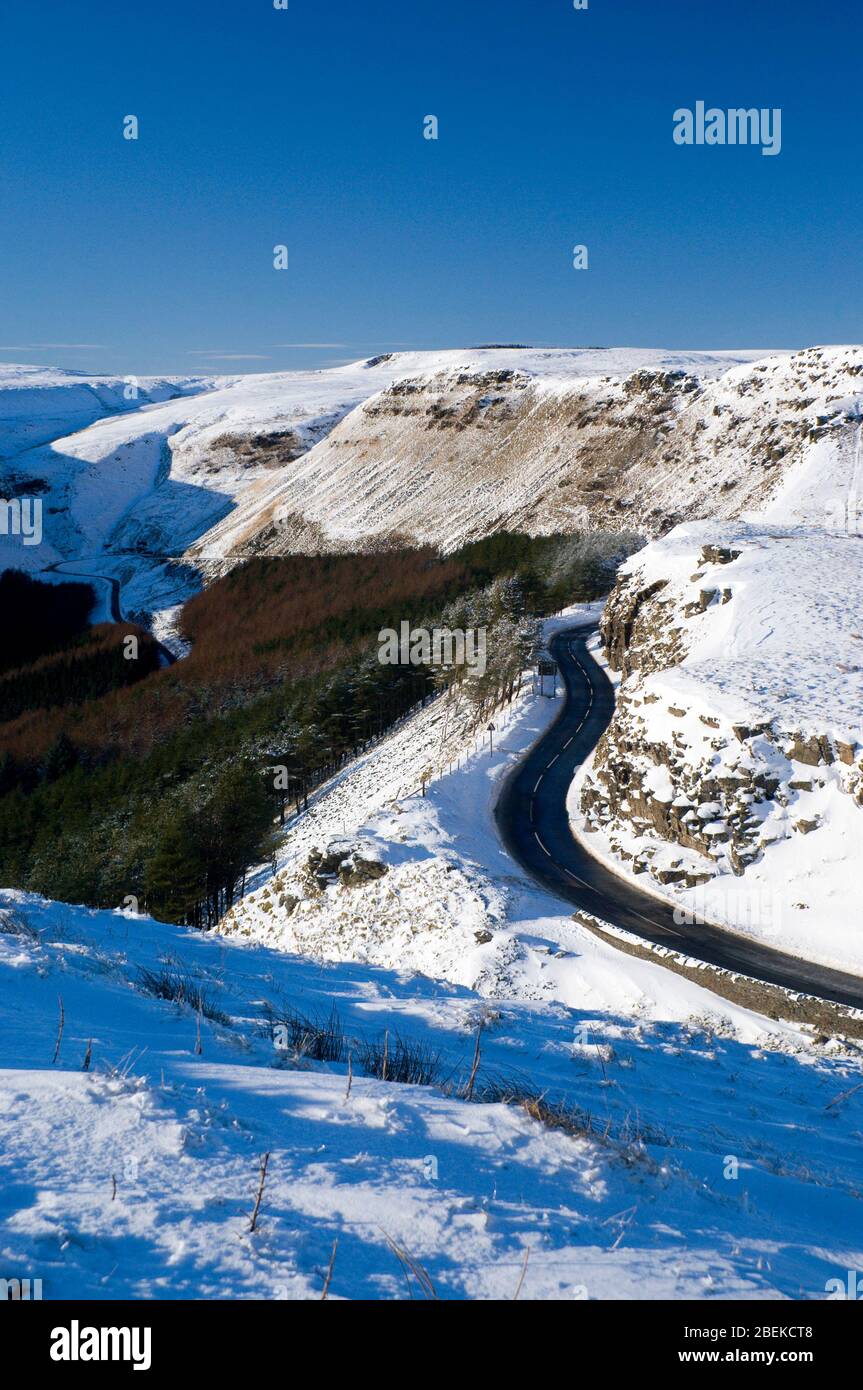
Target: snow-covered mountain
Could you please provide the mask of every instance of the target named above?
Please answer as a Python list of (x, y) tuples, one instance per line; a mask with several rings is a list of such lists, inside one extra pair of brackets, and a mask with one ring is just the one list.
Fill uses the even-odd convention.
[[(594, 515), (595, 508), (552, 507), (544, 521), (524, 505), (525, 489), (559, 495), (553, 441), (527, 466), (528, 429), (499, 463), (493, 461), (509, 416), (536, 415), (535, 397), (573, 409), (585, 389), (592, 398), (634, 373), (697, 372), (699, 380), (711, 378), (757, 353), (676, 353), (642, 350), (478, 350), (395, 354), (334, 369), (140, 384), (143, 397), (156, 403), (79, 428), (75, 412), (91, 410), (100, 394), (106, 411), (123, 402), (123, 384), (14, 368), (0, 382), (0, 405), (21, 435), (23, 413), (42, 410), (40, 391), (47, 391), (44, 421), (28, 437), (33, 446), (0, 464), (0, 496), (35, 494), (44, 501), (42, 545), (28, 548), (16, 537), (0, 537), (0, 564), (40, 569), (49, 563), (99, 557), (99, 572), (115, 574), (123, 583), (125, 608), (165, 608), (200, 582), (200, 572), (250, 553), (366, 544), (392, 532), (451, 544), (504, 524), (543, 530), (556, 523), (568, 527)], [(402, 404), (416, 397), (436, 420), (442, 384), (475, 404), (464, 430), (418, 430)], [(470, 467), (452, 468), (438, 457), (443, 446), (452, 453), (456, 437)], [(49, 444), (49, 410), (75, 424), (75, 433), (57, 432)], [(395, 400), (397, 448), (378, 417), (391, 414)], [(166, 566), (163, 556), (188, 562)]]
[[(451, 547), (504, 526), (533, 533), (598, 527), (662, 535), (682, 520), (764, 513), (779, 521), (824, 523), (842, 511), (857, 462), (863, 348), (822, 348), (765, 357), (756, 352), (686, 353), (640, 350), (531, 350), (514, 348), (395, 354), (330, 370), (142, 384), (156, 403), (103, 419), (5, 461), (3, 495), (34, 491), (44, 499), (44, 543), (28, 550), (16, 538), (0, 539), (0, 562), (35, 566), (93, 556), (124, 584), (126, 607), (158, 609), (180, 599), (204, 577), (248, 555), (372, 545), (396, 538)], [(0, 410), (18, 421), (26, 404), (20, 392), (49, 392), (45, 410), (84, 409), (121, 402), (121, 383), (70, 381), (61, 386), (37, 372), (25, 389), (13, 373), (0, 383)], [(52, 428), (46, 413), (38, 428), (42, 436)]]
[(800, 515), (813, 501), (799, 474), (829, 474), (834, 489), (841, 487), (857, 425), (863, 354), (861, 349), (820, 349), (721, 368), (721, 363), (655, 355), (639, 366), (620, 354), (607, 363), (601, 353), (571, 362), (565, 354), (549, 354), (542, 371), (535, 360), (498, 352), (491, 361), (455, 364), (399, 381), (360, 405), (291, 469), (266, 479), (190, 551), (194, 558), (375, 543), (395, 537), (451, 548), (502, 527), (536, 533), (602, 527), (659, 535), (686, 518), (739, 515), (788, 493), (786, 511)]

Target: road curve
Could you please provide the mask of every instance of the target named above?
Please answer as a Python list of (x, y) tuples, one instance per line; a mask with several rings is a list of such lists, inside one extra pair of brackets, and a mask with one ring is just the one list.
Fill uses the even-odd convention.
[(863, 979), (765, 946), (724, 928), (705, 923), (677, 924), (673, 908), (610, 870), (572, 837), (566, 807), (566, 797), (576, 768), (587, 758), (611, 719), (615, 705), (612, 684), (587, 650), (586, 642), (592, 626), (578, 626), (560, 633), (551, 642), (551, 651), (560, 668), (566, 690), (566, 701), (555, 723), (508, 776), (494, 810), (501, 839), (514, 858), (546, 888), (581, 909), (649, 941), (679, 951), (713, 965), (744, 973), (767, 983), (863, 1009)]
[[(125, 622), (120, 603), (121, 582), (113, 576), (91, 571), (73, 571), (60, 567), (77, 561), (59, 561), (45, 567), (46, 571), (66, 575), (71, 578), (78, 578), (90, 581), (101, 581), (109, 586), (111, 620), (116, 623)], [(169, 666), (175, 663), (177, 658), (164, 644), (154, 639), (159, 654), (164, 666)]]

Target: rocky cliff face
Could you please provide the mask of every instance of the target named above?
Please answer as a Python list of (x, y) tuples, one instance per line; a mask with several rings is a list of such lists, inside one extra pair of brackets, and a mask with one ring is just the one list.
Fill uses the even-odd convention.
[(818, 878), (807, 890), (840, 895), (849, 863), (863, 848), (863, 634), (858, 597), (863, 579), (863, 544), (855, 537), (835, 537), (809, 529), (790, 531), (743, 523), (706, 523), (681, 527), (631, 560), (608, 602), (600, 631), (610, 666), (622, 675), (616, 713), (579, 788), (580, 810), (588, 830), (601, 831), (621, 861), (661, 883), (692, 888), (730, 874), (741, 879), (756, 865), (758, 883), (769, 882), (774, 857), (788, 888), (796, 874)]

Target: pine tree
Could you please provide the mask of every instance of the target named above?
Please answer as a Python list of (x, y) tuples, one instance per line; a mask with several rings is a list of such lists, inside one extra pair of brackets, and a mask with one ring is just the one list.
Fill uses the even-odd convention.
[(16, 788), (19, 784), (19, 773), (11, 754), (7, 751), (0, 756), (0, 798)]
[(152, 853), (144, 865), (144, 894), (148, 910), (158, 918), (176, 923), (200, 926), (202, 919), (202, 905), (206, 892), (206, 868), (195, 841), (195, 819), (186, 808), (182, 808), (163, 823)]
[(46, 755), (43, 769), (45, 780), (50, 783), (59, 779), (75, 768), (78, 764), (78, 753), (73, 743), (65, 733), (61, 733), (51, 747)]

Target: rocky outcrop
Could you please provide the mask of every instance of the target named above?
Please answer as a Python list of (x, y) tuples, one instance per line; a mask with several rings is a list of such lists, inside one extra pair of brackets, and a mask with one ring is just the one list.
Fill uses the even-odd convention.
[[(644, 701), (628, 694), (620, 700), (614, 720), (596, 749), (593, 774), (582, 791), (582, 808), (589, 826), (600, 830), (627, 824), (640, 838), (658, 838), (690, 851), (704, 862), (700, 865), (690, 857), (676, 865), (657, 860), (648, 842), (630, 858), (640, 871), (647, 870), (661, 883), (680, 882), (690, 887), (707, 880), (723, 867), (738, 875), (763, 852), (762, 825), (781, 784), (771, 749), (766, 757), (758, 742), (739, 747), (731, 731), (685, 737), (684, 730), (691, 713), (678, 707), (667, 707), (672, 727), (668, 739), (658, 738), (644, 714)], [(711, 726), (695, 715), (707, 730)]]
[(222, 923), (222, 930), (234, 930), (248, 905), (252, 904), (268, 923), (283, 922), (288, 918), (300, 917), (315, 905), (325, 901), (329, 890), (351, 892), (377, 882), (389, 873), (389, 866), (381, 860), (371, 843), (361, 839), (338, 838), (328, 842), (324, 850), (313, 846), (304, 862), (300, 861), (289, 870), (283, 869), (272, 877), (264, 886), (230, 909)]
[[(859, 542), (791, 535), (739, 524), (684, 527), (629, 562), (607, 604), (600, 630), (609, 665), (623, 676), (612, 723), (600, 740), (580, 792), (580, 811), (587, 830), (603, 830), (616, 854), (636, 872), (647, 872), (660, 883), (693, 887), (723, 872), (740, 877), (779, 840), (826, 833), (837, 789), (863, 806), (863, 745), (859, 693), (846, 674), (860, 669), (848, 660), (835, 660), (836, 678), (821, 645), (840, 655), (863, 640), (854, 622), (854, 596), (863, 577)], [(730, 538), (702, 540), (710, 530)], [(749, 705), (749, 717), (739, 718), (736, 710)]]
[(657, 597), (667, 585), (667, 580), (659, 579), (644, 585), (638, 575), (620, 581), (612, 592), (601, 619), (600, 629), (606, 654), (612, 669), (629, 676), (634, 670), (659, 669), (671, 664), (683, 654), (679, 632), (672, 626), (666, 613), (666, 603)]
[(331, 842), (325, 852), (313, 847), (307, 859), (305, 874), (310, 891), (322, 891), (336, 884), (344, 888), (354, 888), (381, 878), (388, 872), (388, 866), (382, 861), (360, 841), (337, 840)]

